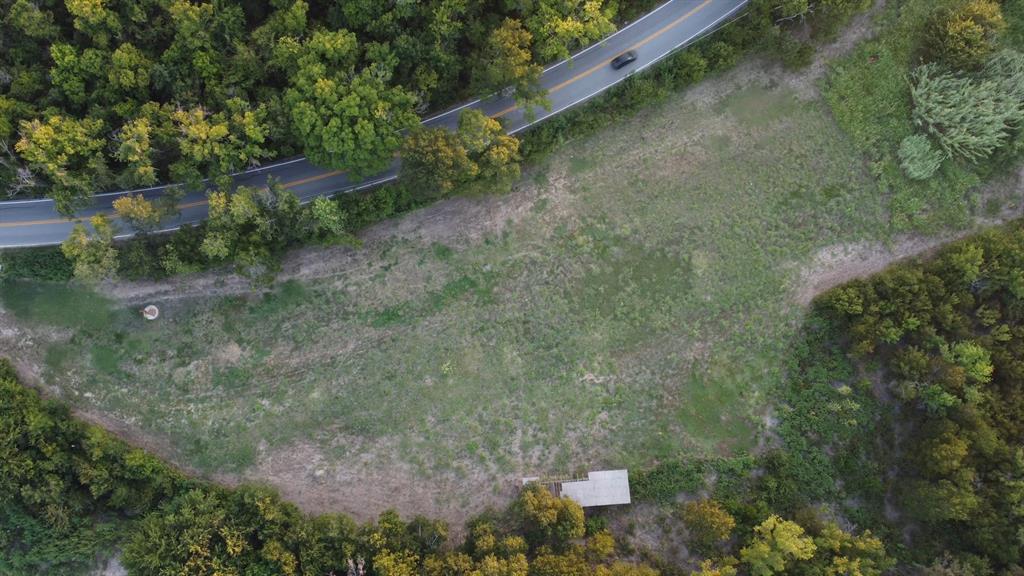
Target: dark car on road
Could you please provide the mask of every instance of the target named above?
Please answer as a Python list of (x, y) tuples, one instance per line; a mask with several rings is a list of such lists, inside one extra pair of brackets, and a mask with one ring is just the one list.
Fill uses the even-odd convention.
[(617, 56), (611, 60), (611, 67), (617, 70), (633, 62), (637, 59), (637, 52), (630, 50)]

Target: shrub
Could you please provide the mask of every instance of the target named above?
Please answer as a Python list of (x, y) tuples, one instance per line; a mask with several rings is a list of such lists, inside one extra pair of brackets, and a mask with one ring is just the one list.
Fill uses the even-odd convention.
[(736, 64), (741, 53), (732, 45), (723, 41), (719, 40), (711, 43), (702, 51), (704, 56), (708, 61), (710, 65), (713, 69), (723, 69), (731, 67)]
[(936, 139), (942, 149), (951, 156), (955, 155), (974, 162), (987, 158), (1009, 141), (1012, 131), (1018, 128), (1024, 118), (1024, 102), (1020, 99), (1024, 80), (1024, 57), (1018, 53), (1005, 53), (994, 59), (983, 76), (972, 78), (943, 71), (935, 64), (920, 65), (912, 74), (911, 97), (914, 105), (912, 115), (914, 123)]
[(1006, 26), (1000, 5), (993, 0), (970, 0), (955, 9), (938, 9), (929, 22), (926, 38), (926, 49), (932, 58), (949, 66), (960, 69), (977, 68), (994, 51), (1000, 34), (1005, 30)]
[(0, 251), (0, 278), (23, 279), (60, 282), (70, 280), (73, 275), (73, 265), (64, 255), (58, 247), (46, 247), (44, 248), (32, 248)]
[(143, 236), (131, 239), (121, 244), (118, 253), (118, 276), (129, 279), (158, 279), (167, 276), (167, 271), (157, 256), (161, 241), (155, 238)]
[(941, 151), (935, 149), (927, 137), (923, 135), (912, 135), (905, 138), (901, 143), (898, 151), (898, 155), (902, 168), (909, 178), (917, 180), (924, 180), (929, 178), (938, 170), (945, 158)]
[(696, 51), (684, 51), (674, 60), (675, 66), (673, 73), (673, 86), (683, 86), (701, 81), (707, 72), (708, 68), (708, 62)]
[(671, 461), (660, 464), (652, 469), (640, 471), (631, 481), (633, 493), (636, 499), (641, 501), (670, 502), (681, 492), (693, 492), (701, 488), (704, 483), (703, 477), (704, 467), (702, 463), (686, 463), (679, 461)]
[(799, 41), (789, 34), (783, 33), (776, 36), (773, 48), (786, 68), (792, 70), (803, 68), (811, 64), (813, 60), (814, 48), (810, 43)]
[(417, 200), (411, 187), (402, 182), (390, 184), (365, 192), (341, 195), (334, 200), (340, 204), (344, 212), (348, 214), (348, 221), (353, 229), (358, 229), (391, 217), (395, 215), (422, 205), (422, 200)]
[(686, 502), (681, 508), (680, 513), (684, 522), (690, 531), (690, 536), (697, 549), (707, 554), (713, 551), (714, 547), (728, 539), (736, 525), (735, 519), (716, 500), (701, 500)]

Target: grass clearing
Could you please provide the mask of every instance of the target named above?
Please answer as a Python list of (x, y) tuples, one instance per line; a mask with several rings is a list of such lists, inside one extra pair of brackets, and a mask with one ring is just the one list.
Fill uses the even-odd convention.
[[(881, 195), (853, 145), (840, 135), (821, 101), (800, 101), (786, 87), (750, 85), (712, 104), (678, 95), (617, 127), (566, 147), (523, 189), (508, 197), (479, 200), (500, 205), (528, 204), (513, 219), (497, 215), (477, 241), (395, 236), (369, 245), (337, 277), (282, 283), (268, 296), (200, 298), (163, 302), (161, 320), (145, 324), (123, 311), (111, 312), (73, 291), (88, 319), (59, 322), (79, 329), (73, 338), (50, 345), (45, 379), (64, 390), (69, 401), (113, 416), (170, 440), (185, 463), (209, 471), (243, 471), (302, 446), (314, 446), (315, 458), (288, 478), (337, 493), (343, 509), (360, 508), (360, 489), (315, 480), (318, 469), (333, 477), (396, 478), (447, 481), (447, 498), (475, 508), (485, 505), (477, 490), (499, 494), (510, 478), (529, 473), (570, 473), (597, 466), (644, 466), (684, 455), (736, 454), (755, 448), (767, 387), (780, 379), (785, 350), (799, 311), (787, 297), (799, 264), (824, 245), (886, 235), (887, 223)], [(53, 312), (37, 311), (26, 301), (29, 285), (3, 290), (4, 305), (28, 323), (58, 322)]]
[(115, 315), (111, 302), (88, 288), (75, 284), (17, 281), (0, 282), (0, 296), (5, 308), (13, 313), (17, 319), (30, 323), (44, 324), (61, 328), (68, 328), (89, 333), (101, 333), (112, 322)]

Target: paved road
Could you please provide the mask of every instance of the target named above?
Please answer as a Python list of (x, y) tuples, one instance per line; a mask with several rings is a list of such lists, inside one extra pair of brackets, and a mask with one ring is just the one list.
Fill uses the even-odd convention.
[[(508, 132), (513, 134), (596, 95), (663, 58), (673, 51), (693, 41), (740, 12), (749, 0), (670, 0), (600, 42), (545, 70), (541, 80), (551, 103), (550, 112), (538, 108), (532, 121), (528, 120), (524, 111), (509, 97), (496, 96), (473, 101), (424, 120), (424, 126), (456, 128), (461, 110), (472, 107), (494, 117), (501, 118)], [(359, 182), (351, 182), (342, 171), (320, 168), (300, 157), (280, 161), (235, 175), (237, 185), (262, 186), (271, 175), (305, 201), (321, 196), (353, 191), (381, 184), (397, 177), (398, 163), (397, 159), (387, 171)], [(0, 201), (0, 248), (59, 244), (66, 238), (75, 222), (57, 214), (52, 200)], [(207, 216), (207, 199), (204, 191), (189, 193), (179, 204), (180, 215), (163, 223), (162, 230), (173, 230), (183, 224), (201, 222)], [(111, 213), (113, 201), (122, 195), (140, 193), (153, 200), (166, 190), (163, 185), (154, 188), (98, 194), (92, 206), (78, 213), (77, 217), (86, 218), (98, 212)], [(614, 56), (631, 49), (638, 53), (638, 60), (619, 70), (613, 70), (608, 63)]]

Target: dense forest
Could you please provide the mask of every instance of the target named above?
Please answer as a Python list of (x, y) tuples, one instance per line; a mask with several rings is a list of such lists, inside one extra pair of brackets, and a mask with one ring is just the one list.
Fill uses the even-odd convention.
[(867, 378), (874, 378), (897, 411), (889, 432), (892, 439), (882, 452), (892, 475), (889, 498), (900, 511), (898, 522), (913, 532), (917, 558), (947, 551), (971, 556), (998, 568), (1020, 565), (1024, 552), (1024, 370), (1024, 229), (1019, 222), (1004, 230), (992, 231), (950, 247), (932, 261), (895, 268), (869, 281), (856, 281), (827, 295), (821, 302), (823, 312), (834, 319)]
[(65, 210), (98, 189), (152, 185), (159, 181), (194, 182), (250, 167), (266, 159), (304, 153), (317, 163), (363, 175), (384, 167), (401, 142), (397, 131), (416, 125), (418, 113), (443, 107), (460, 99), (518, 85), (526, 90), (539, 73), (539, 63), (557, 59), (613, 31), (619, 12), (634, 14), (652, 4), (641, 0), (619, 2), (571, 0), (505, 1), (434, 0), (423, 2), (346, 1), (192, 2), (185, 0), (5, 0), (0, 5), (0, 139), (4, 158), (2, 184), (8, 197), (42, 184)]
[[(654, 6), (653, 0), (433, 0), (421, 2), (358, 0), (341, 2), (305, 0), (263, 2), (164, 0), (3, 0), (0, 4), (0, 189), (5, 197), (46, 193), (67, 213), (94, 192), (172, 182), (195, 186), (205, 177), (216, 179), (271, 159), (305, 153), (315, 164), (344, 169), (358, 178), (384, 168), (402, 145), (401, 131), (418, 125), (418, 115), (464, 99), (510, 88), (521, 101), (537, 102), (544, 97), (536, 87), (542, 64), (565, 57)], [(781, 4), (759, 0), (749, 10), (744, 25), (766, 38), (775, 19), (812, 14), (826, 31), (866, 4), (865, 0), (832, 0), (812, 11), (806, 0)], [(807, 46), (794, 50), (806, 56)]]

